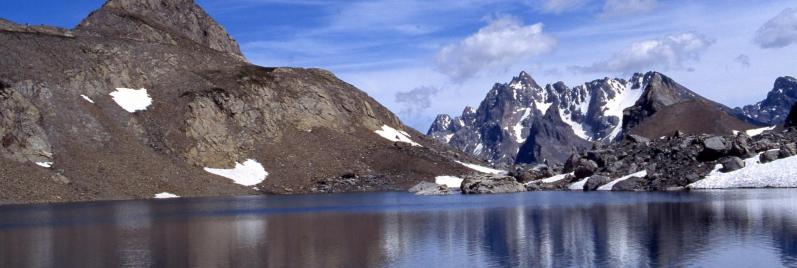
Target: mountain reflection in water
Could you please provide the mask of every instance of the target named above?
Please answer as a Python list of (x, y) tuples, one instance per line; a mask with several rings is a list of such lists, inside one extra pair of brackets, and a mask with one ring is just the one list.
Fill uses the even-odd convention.
[(383, 193), (326, 195), (154, 200), (0, 207), (0, 267), (130, 267), (153, 266), (228, 267), (503, 267), (675, 266), (716, 267), (797, 267), (797, 189), (767, 189), (677, 193), (617, 193), (535, 192), (510, 195), (419, 197), (404, 193)]

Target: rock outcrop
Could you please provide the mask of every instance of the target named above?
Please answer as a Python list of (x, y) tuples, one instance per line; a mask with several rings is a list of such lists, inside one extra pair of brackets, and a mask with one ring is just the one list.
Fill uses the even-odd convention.
[[(396, 116), (365, 93), (324, 70), (314, 69), (260, 67), (247, 63), (234, 40), (192, 0), (110, 0), (72, 30), (18, 25), (0, 20), (0, 116), (0, 171), (0, 201), (54, 201), (149, 198), (160, 192), (170, 192), (184, 197), (195, 196), (273, 193), (283, 194), (323, 192), (405, 190), (426, 178), (444, 175), (465, 175), (472, 171), (454, 161), (475, 162), (473, 158), (440, 145), (402, 124)], [(254, 187), (235, 184), (232, 180), (206, 172), (203, 168), (228, 169), (251, 159), (262, 165), (267, 179)], [(134, 113), (124, 109), (111, 94), (118, 88), (143, 89), (152, 102)], [(375, 133), (386, 128), (397, 131), (420, 146), (393, 141)], [(39, 193), (34, 189), (53, 189)]]
[(513, 176), (495, 175), (480, 175), (478, 176), (470, 176), (465, 178), (462, 183), (460, 189), (463, 194), (490, 194), (509, 193), (522, 192), (526, 191), (526, 187), (521, 183), (519, 183)]
[(446, 195), (451, 193), (448, 186), (429, 182), (422, 182), (409, 189), (409, 192), (413, 193), (416, 195)]

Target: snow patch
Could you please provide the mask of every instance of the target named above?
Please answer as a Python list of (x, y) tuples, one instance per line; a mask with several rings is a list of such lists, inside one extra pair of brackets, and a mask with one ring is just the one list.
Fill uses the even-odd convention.
[(177, 198), (180, 196), (170, 193), (166, 192), (162, 192), (162, 193), (155, 194), (154, 198), (159, 199)]
[(141, 110), (146, 110), (152, 103), (152, 99), (148, 94), (146, 89), (142, 88), (143, 89), (116, 88), (116, 91), (110, 93), (114, 101), (122, 108), (127, 111), (131, 113)]
[(383, 125), (381, 130), (376, 130), (375, 133), (390, 141), (397, 142), (409, 143), (413, 146), (417, 146), (422, 147), (421, 145), (411, 140), (409, 134), (403, 131), (400, 131), (387, 125)]
[(524, 120), (526, 120), (531, 114), (531, 109), (529, 108), (523, 108), (525, 109), (516, 110), (518, 111), (523, 110), (524, 112), (520, 119), (519, 120), (513, 128), (513, 131), (517, 142), (521, 144), (525, 142), (526, 139), (522, 137), (523, 126), (522, 124)]
[(94, 101), (87, 96), (85, 95), (80, 95), (83, 99), (93, 104), (95, 103)]
[(573, 175), (574, 173), (572, 172), (570, 173), (556, 175), (551, 177), (538, 180), (539, 182), (546, 183), (552, 183), (557, 182), (561, 180), (566, 178), (569, 175)]
[(453, 138), (454, 134), (449, 134), (444, 136), (444, 141), (445, 139), (446, 143), (450, 143), (451, 139)]
[(445, 185), (450, 188), (458, 188), (461, 186), (463, 179), (458, 177), (452, 176), (439, 176), (435, 178), (435, 183), (438, 184)]
[(237, 163), (233, 169), (217, 169), (205, 167), (204, 171), (233, 180), (234, 183), (246, 186), (253, 186), (258, 184), (265, 180), (268, 174), (260, 163), (253, 159), (249, 159), (242, 163)]
[(476, 155), (478, 155), (482, 153), (483, 149), (483, 145), (482, 143), (478, 143), (473, 152)]
[[(621, 122), (623, 118), (623, 111), (628, 108), (634, 105), (644, 93), (644, 87), (636, 88), (632, 88), (630, 83), (623, 84), (613, 79), (610, 83), (613, 89), (616, 94), (614, 98), (607, 101), (607, 104), (601, 108), (605, 111), (603, 116), (616, 116)], [(621, 130), (621, 124), (618, 123), (612, 130), (606, 139), (613, 140), (618, 136)]]
[(788, 188), (797, 187), (797, 160), (797, 156), (790, 157), (763, 164), (758, 162), (760, 155), (752, 158), (745, 159), (745, 168), (731, 172), (725, 173), (720, 172), (722, 165), (716, 165), (714, 170), (702, 180), (692, 183), (687, 187), (695, 189), (712, 189), (735, 188), (766, 188), (770, 187), (777, 188)]
[(39, 165), (39, 166), (47, 168), (51, 168), (53, 164), (53, 162), (35, 162), (35, 164)]
[(648, 171), (644, 170), (639, 172), (624, 176), (620, 178), (614, 180), (604, 185), (600, 186), (597, 190), (606, 191), (611, 191), (615, 184), (633, 177), (637, 177), (641, 178), (647, 176), (647, 172)]
[[(757, 136), (765, 132), (766, 131), (770, 131), (776, 128), (776, 126), (772, 126), (770, 127), (766, 127), (755, 129), (746, 130), (745, 133), (747, 135), (751, 137)], [(738, 135), (739, 131), (734, 130), (733, 133), (733, 135)]]
[(508, 172), (501, 170), (495, 169), (474, 164), (464, 163), (465, 162), (455, 161), (458, 163), (473, 170), (483, 173), (492, 174), (505, 174)]
[(585, 178), (577, 182), (571, 184), (568, 188), (570, 190), (583, 190), (586, 183), (589, 178)]

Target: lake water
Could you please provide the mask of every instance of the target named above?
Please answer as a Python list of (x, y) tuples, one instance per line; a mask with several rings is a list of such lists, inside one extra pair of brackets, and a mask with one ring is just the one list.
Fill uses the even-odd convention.
[(504, 195), (420, 197), (405, 193), (385, 193), (155, 200), (0, 207), (0, 267), (265, 267), (607, 267), (797, 267), (797, 189), (765, 189), (681, 193), (537, 192)]

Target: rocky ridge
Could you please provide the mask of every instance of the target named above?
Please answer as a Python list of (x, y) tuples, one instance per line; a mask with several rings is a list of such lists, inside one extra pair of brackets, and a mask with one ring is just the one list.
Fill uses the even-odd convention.
[(691, 134), (702, 134), (729, 135), (734, 130), (744, 130), (756, 127), (741, 119), (729, 108), (702, 97), (659, 72), (637, 73), (629, 79), (607, 78), (596, 80), (571, 88), (560, 82), (541, 87), (525, 71), (507, 83), (494, 85), (478, 109), (466, 108), (461, 116), (452, 118), (448, 115), (439, 115), (427, 133), (432, 138), (500, 166), (510, 166), (514, 164), (563, 163), (570, 154), (588, 148), (591, 142), (614, 142), (631, 133), (654, 139), (668, 134), (675, 128)]

